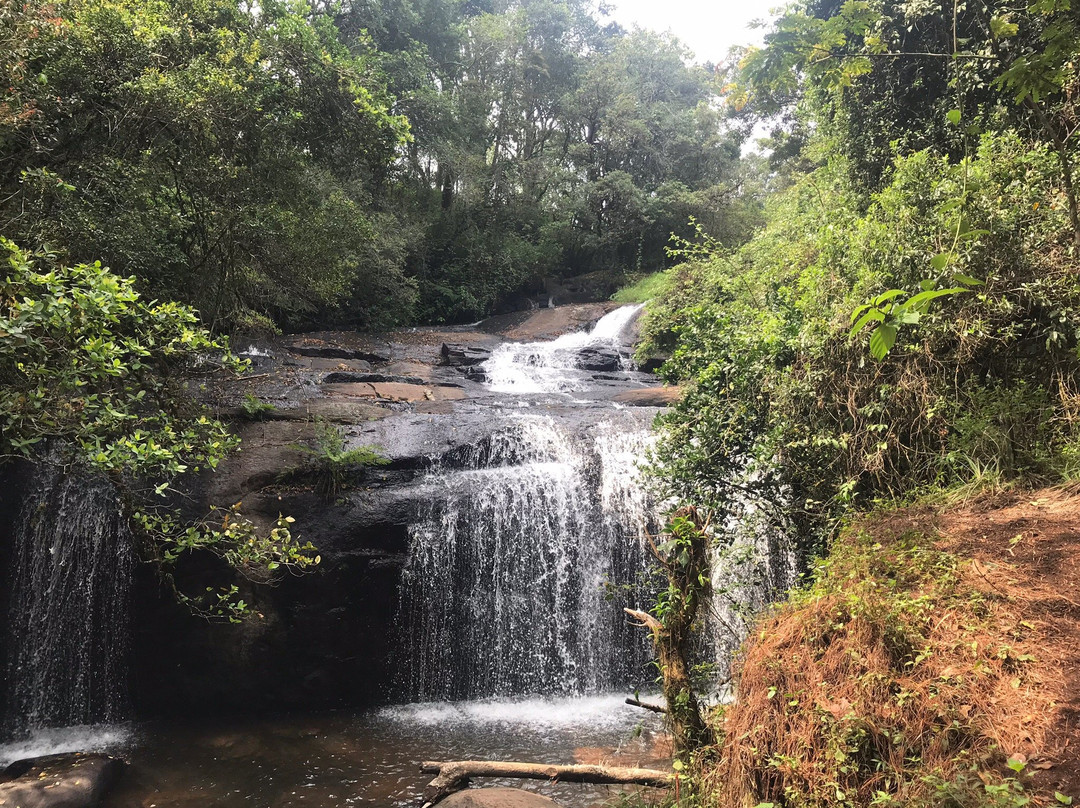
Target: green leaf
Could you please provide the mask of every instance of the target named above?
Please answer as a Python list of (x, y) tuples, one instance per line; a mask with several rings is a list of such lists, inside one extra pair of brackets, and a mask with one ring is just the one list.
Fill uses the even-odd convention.
[(924, 313), (926, 312), (928, 304), (935, 299), (946, 296), (967, 292), (967, 289), (959, 287), (948, 288), (921, 292), (915, 295), (906, 302), (906, 305), (915, 310)]
[(921, 317), (919, 310), (908, 309), (905, 303), (905, 309), (897, 314), (894, 319), (897, 324), (906, 325), (917, 325)]
[(949, 122), (954, 125), (959, 125), (961, 118), (961, 111), (958, 109), (949, 110), (946, 116)]
[(1064, 805), (1071, 805), (1073, 801), (1073, 798), (1062, 793), (1056, 790), (1054, 794), (1056, 800), (1060, 803)]
[(934, 256), (929, 260), (933, 269), (939, 272), (943, 271), (948, 264), (954, 257), (954, 253), (950, 252), (943, 252)]
[(872, 308), (866, 312), (854, 326), (850, 329), (848, 337), (850, 339), (860, 332), (866, 325), (872, 321), (883, 322), (886, 316), (878, 309)]
[(999, 38), (1009, 38), (1017, 35), (1019, 28), (1018, 24), (1010, 22), (1004, 17), (998, 16), (993, 16), (990, 20), (990, 28), (994, 37)]
[(887, 302), (905, 293), (900, 289), (892, 289), (883, 293), (874, 299), (874, 306), (882, 306)]
[(979, 286), (983, 285), (983, 282), (971, 276), (959, 273), (954, 273), (951, 278), (956, 282), (971, 286)]
[(864, 303), (856, 308), (851, 315), (850, 322), (853, 323), (865, 312), (872, 307), (872, 303)]
[(895, 343), (897, 332), (897, 327), (882, 322), (874, 331), (871, 335), (869, 347), (872, 355), (876, 360), (881, 361), (888, 353)]
[(1012, 771), (1019, 773), (1023, 771), (1026, 767), (1026, 762), (1017, 758), (1010, 757), (1006, 764)]

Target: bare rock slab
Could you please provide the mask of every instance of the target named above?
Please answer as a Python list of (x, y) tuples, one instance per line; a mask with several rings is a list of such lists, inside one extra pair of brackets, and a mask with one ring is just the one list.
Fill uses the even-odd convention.
[(475, 788), (459, 791), (448, 796), (438, 803), (439, 808), (559, 808), (557, 803), (541, 795), (515, 788)]
[(619, 393), (612, 398), (614, 402), (630, 406), (659, 407), (667, 407), (677, 402), (683, 391), (679, 386), (666, 386), (664, 387), (652, 387), (626, 391)]
[(4, 782), (0, 782), (0, 808), (96, 808), (122, 772), (124, 764), (120, 759), (101, 754), (83, 754), (73, 753), (36, 758), (12, 763), (3, 773)]

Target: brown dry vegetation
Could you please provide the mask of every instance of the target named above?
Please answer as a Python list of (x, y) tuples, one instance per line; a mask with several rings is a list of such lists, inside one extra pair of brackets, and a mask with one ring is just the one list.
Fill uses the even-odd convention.
[[(718, 720), (724, 739), (700, 767), (703, 801), (727, 808), (764, 802), (787, 806), (1001, 805), (1050, 804), (1080, 796), (1080, 531), (1080, 496), (1044, 491), (943, 509), (924, 506), (865, 516), (848, 528), (819, 570), (815, 583), (764, 620), (739, 659), (738, 700)], [(1021, 771), (1018, 777), (1007, 765), (1010, 758)]]

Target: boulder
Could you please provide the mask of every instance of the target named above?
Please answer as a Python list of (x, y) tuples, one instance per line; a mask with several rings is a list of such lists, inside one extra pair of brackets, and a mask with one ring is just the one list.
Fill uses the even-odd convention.
[(288, 351), (299, 356), (326, 359), (335, 359), (358, 360), (374, 364), (390, 362), (390, 356), (362, 350), (335, 345), (323, 344), (294, 344), (286, 346)]
[(459, 345), (451, 345), (444, 343), (441, 348), (441, 364), (456, 367), (471, 367), (482, 363), (490, 358), (491, 352), (489, 348)]
[(437, 803), (442, 808), (559, 808), (557, 803), (541, 795), (515, 788), (471, 788), (454, 793)]
[(617, 349), (604, 347), (588, 347), (582, 349), (578, 354), (577, 363), (579, 367), (585, 370), (599, 372), (612, 372), (621, 370), (623, 366), (623, 357)]
[(327, 375), (323, 380), (323, 384), (343, 384), (363, 382), (374, 383), (387, 383), (421, 385), (434, 384), (435, 386), (460, 388), (462, 385), (449, 382), (435, 381), (418, 377), (378, 373), (334, 372)]
[(3, 777), (11, 778), (0, 784), (0, 808), (92, 808), (98, 806), (123, 769), (124, 762), (108, 755), (71, 753), (17, 761), (5, 769)]

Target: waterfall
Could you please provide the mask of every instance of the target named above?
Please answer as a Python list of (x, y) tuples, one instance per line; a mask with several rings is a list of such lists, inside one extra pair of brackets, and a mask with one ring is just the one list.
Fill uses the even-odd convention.
[(649, 433), (641, 426), (606, 419), (592, 428), (589, 440), (548, 416), (524, 416), (469, 454), (462, 468), (437, 468), (430, 473), (428, 504), (411, 531), (411, 553), (403, 573), (401, 619), (405, 695), (415, 700), (458, 699), (537, 693), (558, 694), (595, 693), (639, 683), (649, 657), (646, 633), (628, 625), (621, 606), (637, 602), (648, 567), (642, 529), (655, 526), (654, 509), (638, 484), (634, 461), (644, 449)]
[(108, 481), (65, 466), (51, 459), (38, 465), (26, 495), (15, 532), (8, 635), (6, 731), (18, 737), (39, 729), (114, 721), (124, 716), (126, 691), (128, 636), (128, 600), (134, 563), (130, 540), (114, 489)]
[(770, 604), (776, 602), (795, 582), (798, 569), (798, 560), (794, 549), (793, 530), (784, 518), (782, 507), (763, 512), (760, 506), (745, 499), (734, 503), (727, 517), (723, 540), (713, 547), (710, 554), (712, 592), (705, 616), (705, 646), (703, 655), (715, 661), (718, 680), (729, 680), (733, 657), (752, 628), (754, 619)]
[[(482, 367), (491, 393), (515, 396), (519, 407), (544, 401), (545, 415), (508, 415), (486, 440), (435, 462), (427, 478), (425, 503), (410, 531), (412, 548), (403, 573), (398, 624), (402, 694), (412, 700), (461, 699), (528, 694), (563, 695), (593, 693), (634, 686), (652, 677), (645, 667), (651, 657), (647, 633), (629, 624), (621, 608), (645, 602), (650, 567), (645, 532), (657, 529), (657, 508), (643, 485), (638, 464), (649, 448), (651, 412), (620, 411), (607, 404), (569, 399), (568, 392), (588, 390), (592, 378), (586, 366), (602, 351), (607, 363), (629, 364), (623, 334), (641, 308), (633, 305), (610, 312), (591, 331), (569, 334), (549, 342), (503, 344)], [(504, 398), (492, 402), (493, 417), (500, 418), (500, 404), (515, 405)], [(562, 403), (551, 405), (550, 395), (562, 396)]]
[(497, 347), (482, 367), (489, 387), (493, 391), (519, 394), (568, 392), (583, 389), (588, 383), (588, 375), (580, 372), (583, 351), (608, 352), (620, 367), (630, 367), (629, 352), (624, 346), (623, 334), (642, 309), (641, 305), (621, 307), (607, 314), (589, 331), (571, 332), (551, 341), (526, 343), (505, 343)]

